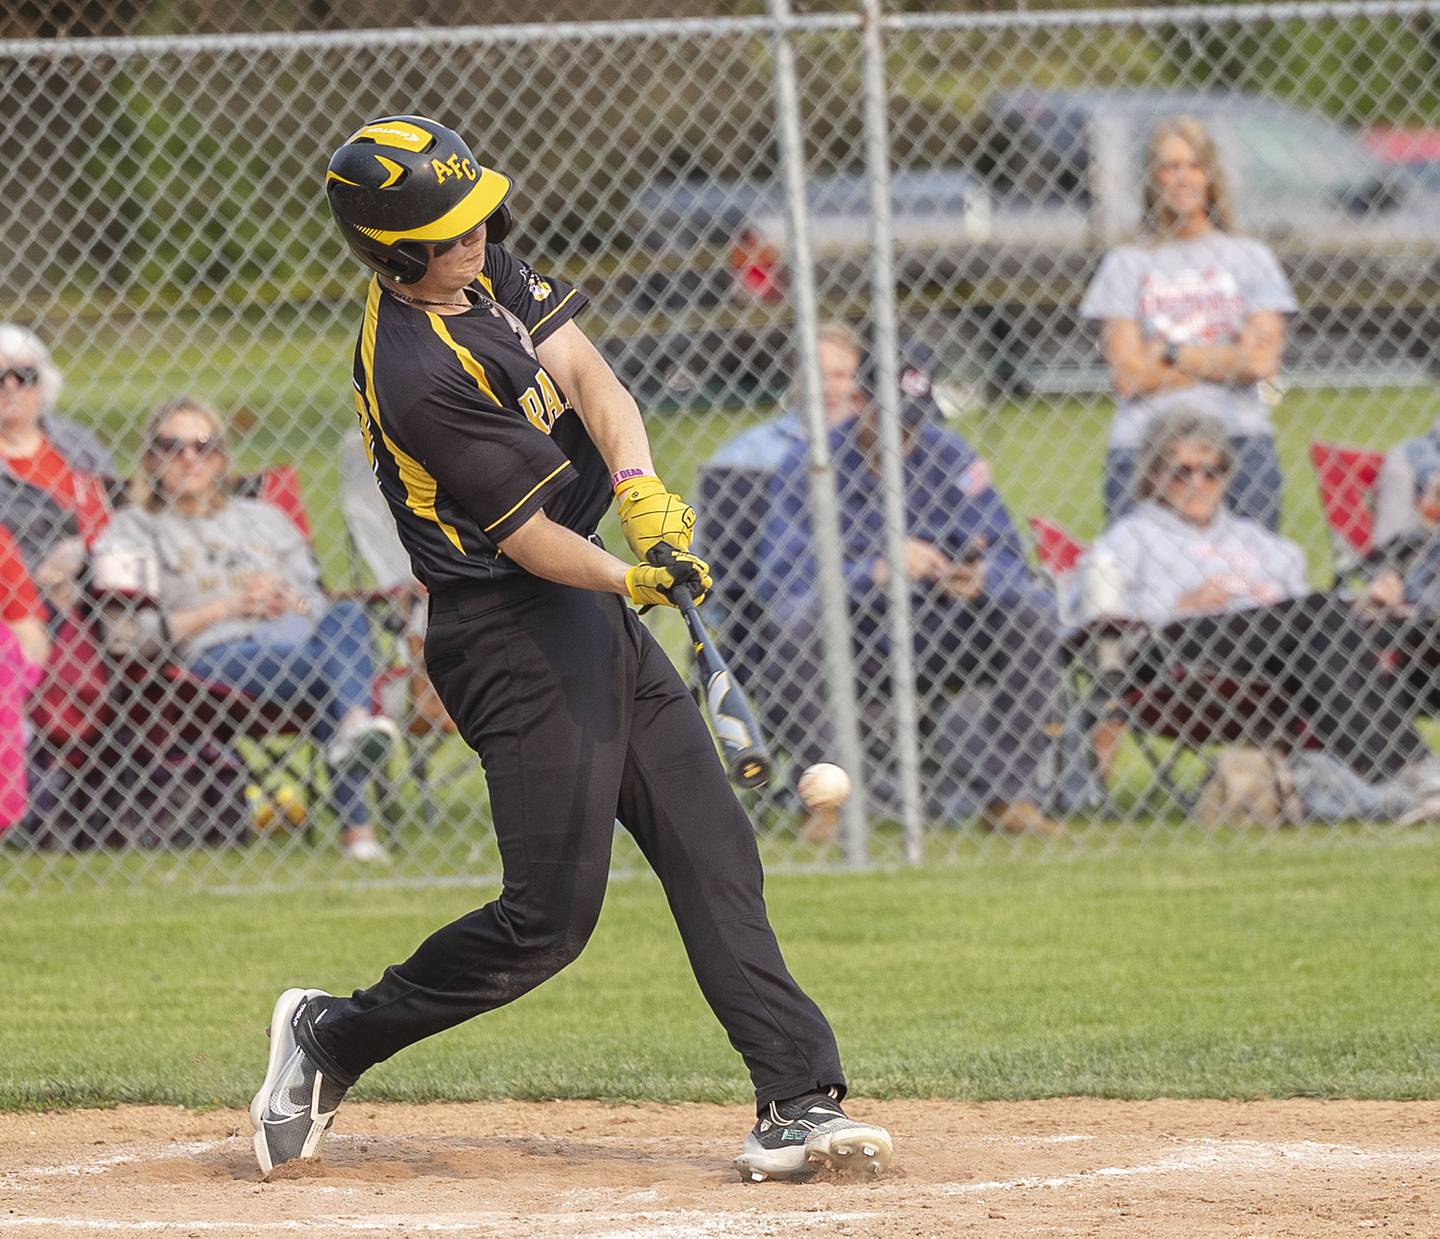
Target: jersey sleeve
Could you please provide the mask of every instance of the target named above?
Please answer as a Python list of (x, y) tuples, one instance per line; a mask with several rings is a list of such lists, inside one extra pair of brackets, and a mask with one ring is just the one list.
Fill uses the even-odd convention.
[(538, 345), (563, 324), (576, 316), (589, 302), (577, 287), (553, 276), (542, 275), (499, 245), (486, 246), (486, 258), (482, 281), (487, 281), (496, 301), (520, 319), (530, 332), (534, 344)]
[(497, 544), (514, 532), (578, 475), (569, 459), (552, 440), (517, 413), (469, 396), (463, 399), (441, 388), (420, 398), (403, 419), (405, 444), (420, 466), (458, 502), (492, 542)]

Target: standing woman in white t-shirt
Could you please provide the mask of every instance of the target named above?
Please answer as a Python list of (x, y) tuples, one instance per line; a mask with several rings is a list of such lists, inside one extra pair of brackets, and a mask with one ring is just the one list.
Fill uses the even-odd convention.
[(1269, 411), (1261, 397), (1260, 383), (1277, 375), (1285, 339), (1285, 314), (1297, 310), (1294, 295), (1272, 251), (1262, 242), (1236, 234), (1227, 186), (1212, 137), (1196, 119), (1181, 117), (1159, 121), (1149, 139), (1141, 235), (1137, 243), (1118, 246), (1105, 256), (1083, 300), (1081, 315), (1102, 321), (1102, 346), (1119, 403), (1107, 455), (1104, 495), (1108, 522), (1130, 509), (1137, 450), (1152, 419), (1181, 407), (1217, 417), (1229, 438), (1235, 465), (1227, 502), (1233, 512), (1275, 529), (1280, 521), (1282, 482)]

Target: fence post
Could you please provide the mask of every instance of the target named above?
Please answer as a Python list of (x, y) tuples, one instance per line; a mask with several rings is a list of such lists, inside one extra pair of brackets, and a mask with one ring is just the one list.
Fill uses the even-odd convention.
[(870, 188), (872, 269), (871, 310), (877, 391), (871, 393), (879, 413), (879, 441), (887, 559), (892, 566), (887, 583), (893, 702), (895, 716), (901, 814), (907, 863), (918, 866), (923, 860), (923, 828), (910, 585), (900, 566), (905, 563), (906, 493), (899, 401), (898, 340), (883, 39), (880, 0), (861, 0), (866, 164)]
[(855, 789), (841, 812), (841, 833), (846, 861), (854, 869), (869, 864), (868, 823), (848, 610), (839, 533), (839, 512), (829, 448), (818, 353), (818, 303), (805, 182), (805, 162), (794, 51), (788, 26), (791, 16), (789, 0), (766, 0), (772, 28), (777, 117), (787, 212), (789, 266), (796, 313), (796, 339), (808, 442), (808, 466), (812, 537), (818, 572), (825, 652), (826, 700), (831, 711), (840, 762), (851, 777)]

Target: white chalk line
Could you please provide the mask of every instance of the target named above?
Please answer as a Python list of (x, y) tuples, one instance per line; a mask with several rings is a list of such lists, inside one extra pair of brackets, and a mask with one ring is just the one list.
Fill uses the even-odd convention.
[[(1134, 1165), (1099, 1167), (1053, 1176), (1033, 1176), (965, 1183), (878, 1183), (865, 1185), (865, 1200), (888, 1209), (896, 1199), (912, 1201), (925, 1196), (965, 1196), (1040, 1189), (1055, 1191), (1099, 1182), (1150, 1177), (1321, 1170), (1365, 1170), (1383, 1167), (1418, 1170), (1440, 1169), (1440, 1148), (1373, 1149), (1318, 1141), (1274, 1142), (1207, 1138), (1177, 1142), (1184, 1147), (1173, 1155)], [(602, 1236), (606, 1239), (651, 1239), (655, 1237), (706, 1239), (752, 1232), (756, 1221), (802, 1229), (843, 1220), (862, 1221), (875, 1216), (875, 1211), (774, 1211), (749, 1208), (615, 1211), (616, 1204), (651, 1200), (651, 1189), (581, 1189), (565, 1199), (606, 1200), (609, 1209), (527, 1215), (532, 1223), (543, 1216), (550, 1233)], [(11, 1215), (0, 1220), (0, 1227), (121, 1233), (212, 1232), (288, 1233), (321, 1230), (362, 1233), (400, 1228), (439, 1233), (503, 1229), (514, 1224), (514, 1210), (422, 1216), (412, 1214), (357, 1217), (313, 1215), (302, 1220), (155, 1219), (137, 1220)], [(33, 1168), (37, 1173), (72, 1174), (102, 1173), (113, 1165), (205, 1152), (239, 1140), (178, 1143), (153, 1151), (124, 1153), (70, 1166)], [(307, 1190), (323, 1190), (325, 1185), (313, 1184)]]
[(1042, 1188), (1061, 1189), (1097, 1180), (1162, 1176), (1176, 1174), (1252, 1172), (1271, 1170), (1354, 1170), (1385, 1166), (1420, 1169), (1440, 1167), (1440, 1149), (1415, 1149), (1378, 1150), (1311, 1141), (1282, 1143), (1240, 1140), (1201, 1139), (1183, 1142), (1191, 1146), (1186, 1152), (1134, 1166), (1094, 1168), (1057, 1176), (1017, 1178), (976, 1183), (931, 1185), (928, 1190), (944, 1195), (955, 1195)]
[(191, 1233), (325, 1233), (409, 1232), (450, 1233), (481, 1232), (513, 1234), (521, 1221), (535, 1233), (582, 1236), (595, 1239), (708, 1239), (755, 1234), (759, 1222), (767, 1233), (782, 1228), (793, 1231), (832, 1230), (836, 1223), (872, 1221), (876, 1213), (867, 1211), (760, 1210), (724, 1211), (685, 1209), (681, 1210), (649, 1210), (636, 1213), (596, 1212), (566, 1215), (530, 1212), (520, 1219), (514, 1210), (442, 1215), (422, 1219), (413, 1214), (373, 1215), (365, 1218), (313, 1215), (301, 1219), (267, 1220), (121, 1220), (33, 1216), (0, 1218), (0, 1227), (35, 1230), (62, 1229), (84, 1232), (138, 1234)]

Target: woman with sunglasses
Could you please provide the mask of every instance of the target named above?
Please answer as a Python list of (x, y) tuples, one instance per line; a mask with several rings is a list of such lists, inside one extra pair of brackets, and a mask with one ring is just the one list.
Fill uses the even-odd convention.
[(1115, 521), (1129, 509), (1138, 448), (1151, 421), (1171, 410), (1194, 407), (1222, 421), (1236, 465), (1227, 501), (1231, 509), (1272, 529), (1278, 528), (1283, 484), (1269, 411), (1259, 386), (1277, 375), (1285, 339), (1285, 316), (1298, 308), (1292, 291), (1272, 251), (1263, 242), (1237, 233), (1225, 177), (1213, 138), (1196, 119), (1176, 116), (1157, 123), (1148, 143), (1140, 237), (1107, 253), (1083, 299), (1080, 315), (1102, 322), (1101, 343), (1118, 402), (1106, 463), (1104, 492), (1107, 520)]
[[(79, 533), (89, 545), (104, 527), (110, 514), (100, 479), (115, 475), (114, 459), (89, 430), (54, 414), (63, 379), (36, 334), (13, 323), (0, 323), (0, 474), (45, 492), (76, 517)], [(13, 527), (6, 512), (19, 509), (21, 504), (5, 502), (12, 488), (0, 488), (0, 522), (10, 525), (24, 549), (29, 550), (28, 531)]]
[(373, 656), (365, 613), (353, 603), (328, 604), (318, 584), (318, 568), (308, 545), (288, 517), (272, 504), (232, 495), (223, 423), (211, 406), (187, 396), (162, 405), (149, 424), (141, 468), (134, 481), (132, 504), (121, 510), (96, 547), (96, 577), (102, 588), (137, 588), (157, 599), (159, 634), (197, 675), (237, 688), (261, 701), (310, 706), (316, 711), (312, 734), (326, 747), (332, 801), (342, 828), (342, 848), (349, 858), (373, 862), (388, 859), (374, 834), (364, 790), (369, 777), (388, 757), (397, 733), (393, 722), (370, 711)]
[(1225, 715), (1256, 744), (1274, 740), (1303, 724), (1329, 753), (1367, 781), (1408, 790), (1415, 818), (1440, 814), (1440, 765), (1414, 726), (1414, 703), (1384, 659), (1395, 633), (1364, 597), (1355, 603), (1334, 593), (1310, 592), (1300, 546), (1225, 508), (1235, 462), (1223, 424), (1201, 413), (1181, 411), (1153, 422), (1140, 448), (1134, 509), (1096, 541), (1084, 566), (1084, 610), (1088, 621), (1116, 620), (1147, 625), (1150, 639), (1128, 670), (1133, 682), (1153, 682), (1177, 669), (1218, 682), (1227, 678), (1276, 686), (1286, 698), (1283, 717), (1259, 714), (1246, 693), (1217, 694), (1206, 702), (1207, 714)]

